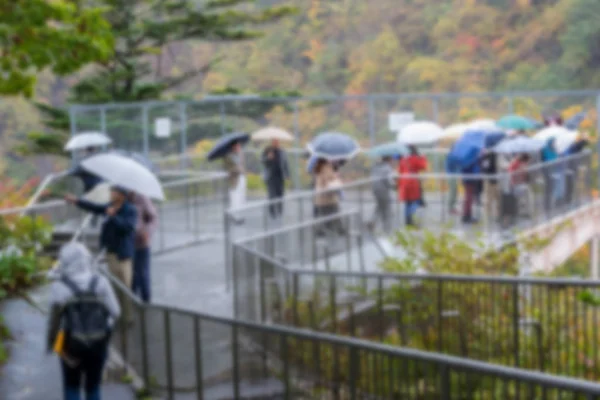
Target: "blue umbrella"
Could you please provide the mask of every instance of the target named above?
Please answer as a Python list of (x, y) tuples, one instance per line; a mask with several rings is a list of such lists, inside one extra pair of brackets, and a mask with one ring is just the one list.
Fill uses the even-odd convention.
[(212, 161), (221, 158), (227, 155), (231, 150), (233, 146), (237, 143), (241, 143), (242, 145), (248, 142), (251, 136), (245, 133), (237, 132), (228, 134), (221, 138), (212, 148), (207, 155), (207, 160)]
[(360, 152), (360, 148), (355, 140), (343, 133), (327, 132), (318, 135), (312, 142), (307, 145), (307, 148), (311, 155), (331, 161), (345, 160), (353, 157)]
[(499, 131), (469, 131), (460, 139), (455, 143), (448, 156), (450, 161), (459, 165), (463, 168), (467, 168), (477, 161), (477, 159), (484, 148), (491, 148), (505, 138), (506, 134)]
[(306, 172), (310, 174), (312, 174), (315, 167), (319, 158), (315, 156), (311, 156), (308, 161), (307, 166)]
[(367, 150), (367, 154), (372, 158), (393, 157), (395, 158), (401, 156), (408, 154), (408, 147), (398, 142), (390, 142), (385, 144), (380, 145)]
[(587, 113), (585, 112), (580, 112), (575, 115), (567, 120), (564, 125), (567, 129), (573, 130), (577, 130), (578, 129), (580, 125), (586, 117)]

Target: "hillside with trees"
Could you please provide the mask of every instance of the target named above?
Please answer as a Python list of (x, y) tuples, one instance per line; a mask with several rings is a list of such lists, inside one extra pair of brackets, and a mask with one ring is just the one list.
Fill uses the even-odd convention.
[[(222, 19), (204, 20), (191, 18), (177, 21), (198, 26), (210, 22), (213, 30), (181, 30), (152, 21), (181, 11), (157, 10), (137, 19), (135, 24), (120, 25), (116, 35), (137, 35), (141, 29), (152, 41), (151, 45), (134, 47), (131, 54), (120, 53), (133, 62), (116, 63), (117, 70), (113, 77), (119, 90), (112, 92), (100, 84), (110, 81), (99, 67), (88, 68), (74, 77), (58, 78), (46, 71), (38, 79), (36, 102), (60, 108), (68, 102), (88, 103), (129, 100), (146, 100), (150, 97), (171, 98), (182, 97), (198, 99), (209, 92), (227, 92), (329, 94), (348, 94), (422, 92), (469, 92), (513, 90), (584, 89), (600, 87), (600, 2), (593, 0), (382, 0), (368, 2), (361, 0), (258, 0), (254, 2), (221, 0), (209, 2), (221, 11)], [(26, 101), (4, 99), (0, 105), (0, 116), (3, 122), (0, 133), (0, 145), (6, 150), (32, 130), (47, 131), (38, 110)], [(314, 111), (299, 122), (307, 130), (321, 128), (330, 114)], [(535, 118), (547, 104), (533, 105), (524, 98), (518, 110)], [(238, 21), (242, 24), (259, 23), (261, 35), (245, 29), (238, 38), (233, 29)], [(128, 68), (136, 70), (136, 92), (125, 86)], [(261, 14), (253, 19), (243, 13), (255, 13), (273, 7), (281, 12)], [(448, 114), (443, 122), (467, 116), (458, 109)], [(364, 105), (357, 111), (346, 109), (357, 120), (364, 118)], [(592, 109), (595, 101), (589, 97), (583, 107)], [(289, 5), (297, 7), (298, 13), (284, 12)], [(170, 35), (160, 35), (165, 27), (172, 29)], [(462, 108), (474, 108), (473, 104), (460, 104)]]

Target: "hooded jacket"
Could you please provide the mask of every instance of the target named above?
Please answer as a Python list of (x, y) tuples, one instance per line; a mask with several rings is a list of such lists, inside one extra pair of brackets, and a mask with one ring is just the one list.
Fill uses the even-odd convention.
[[(82, 244), (78, 242), (72, 242), (63, 246), (60, 250), (58, 260), (57, 275), (60, 277), (66, 276), (80, 289), (85, 291), (89, 288), (93, 277), (98, 276), (95, 289), (95, 293), (105, 306), (112, 317), (110, 322), (111, 326), (120, 315), (121, 311), (118, 301), (114, 292), (106, 277), (93, 270), (92, 257), (88, 249)], [(65, 283), (59, 279), (52, 283), (51, 289), (49, 331), (48, 346), (51, 348), (59, 324), (60, 312), (63, 306), (76, 295), (73, 292)]]

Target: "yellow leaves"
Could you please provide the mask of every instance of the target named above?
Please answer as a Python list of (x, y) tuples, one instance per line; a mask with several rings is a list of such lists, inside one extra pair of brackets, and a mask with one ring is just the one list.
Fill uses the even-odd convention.
[(191, 152), (195, 155), (203, 155), (207, 153), (213, 147), (214, 143), (213, 141), (205, 139), (204, 139), (195, 143), (195, 144), (192, 148)]
[(313, 38), (310, 41), (309, 49), (305, 50), (302, 54), (304, 56), (308, 58), (313, 62), (321, 55), (323, 51), (325, 46), (319, 41), (318, 40)]

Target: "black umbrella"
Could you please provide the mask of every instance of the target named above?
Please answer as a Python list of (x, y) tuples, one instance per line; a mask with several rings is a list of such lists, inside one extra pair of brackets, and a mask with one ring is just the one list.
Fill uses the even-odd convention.
[(230, 152), (232, 148), (236, 143), (245, 144), (249, 141), (250, 137), (247, 133), (237, 132), (235, 133), (231, 133), (226, 135), (219, 140), (209, 152), (207, 156), (208, 160), (211, 161), (221, 158), (225, 156)]

